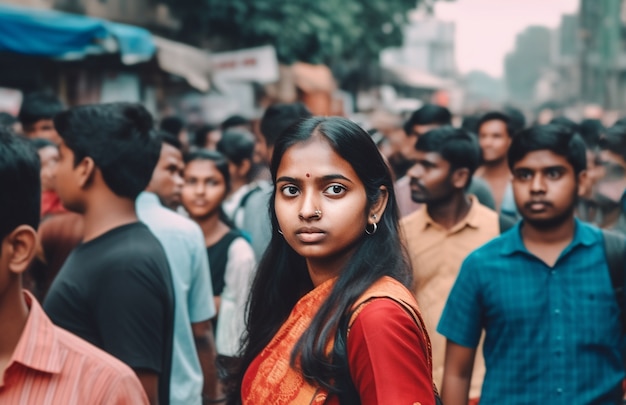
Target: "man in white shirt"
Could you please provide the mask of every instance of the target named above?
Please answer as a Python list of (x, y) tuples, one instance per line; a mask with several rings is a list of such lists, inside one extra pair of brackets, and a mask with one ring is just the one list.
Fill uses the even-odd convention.
[(180, 140), (169, 134), (159, 131), (158, 136), (162, 143), (161, 155), (153, 174), (152, 180), (144, 192), (140, 194), (136, 201), (138, 218), (145, 223), (163, 246), (170, 265), (175, 296), (174, 335), (170, 394), (171, 404), (190, 405), (198, 405), (203, 403), (203, 399), (213, 401), (221, 399), (220, 390), (215, 363), (216, 352), (211, 319), (216, 315), (208, 261), (202, 231), (194, 222), (163, 206), (161, 202), (179, 200), (183, 182), (181, 176), (183, 164)]

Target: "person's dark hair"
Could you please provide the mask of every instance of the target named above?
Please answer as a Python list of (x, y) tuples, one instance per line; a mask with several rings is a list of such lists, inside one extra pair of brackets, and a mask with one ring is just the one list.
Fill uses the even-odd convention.
[(204, 148), (206, 144), (208, 135), (211, 132), (219, 128), (213, 125), (208, 124), (204, 124), (198, 128), (195, 132), (192, 142), (192, 144), (198, 148)]
[(237, 165), (240, 165), (244, 160), (248, 160), (252, 161), (256, 140), (252, 134), (244, 130), (232, 129), (223, 133), (222, 137), (217, 144), (217, 150), (224, 155), (232, 162)]
[(425, 152), (433, 152), (437, 153), (450, 164), (451, 172), (460, 168), (467, 168), (469, 171), (469, 179), (465, 187), (469, 187), (473, 174), (480, 165), (481, 151), (479, 144), (475, 136), (463, 129), (459, 129), (448, 126), (444, 126), (430, 131), (419, 137), (414, 149)]
[(11, 127), (16, 123), (18, 122), (17, 118), (10, 114), (11, 113), (4, 112), (0, 112), (0, 127)]
[(580, 122), (579, 129), (579, 133), (582, 138), (590, 149), (598, 146), (600, 139), (603, 135), (606, 129), (600, 120), (596, 119), (586, 119)]
[(180, 133), (185, 127), (185, 123), (183, 119), (177, 116), (169, 116), (164, 118), (160, 121), (159, 128), (161, 130), (167, 132), (177, 137)]
[(580, 128), (578, 124), (572, 120), (564, 116), (559, 116), (561, 117), (556, 117), (552, 119), (549, 123), (549, 124), (553, 124), (563, 126), (569, 129), (571, 132), (580, 133)]
[(179, 138), (169, 132), (162, 130), (157, 130), (154, 135), (156, 140), (158, 141), (160, 145), (167, 144), (174, 147), (180, 151), (182, 151), (183, 146)]
[(17, 136), (8, 128), (0, 128), (0, 188), (4, 192), (0, 194), (0, 241), (2, 240), (20, 225), (28, 225), (37, 230), (40, 217), (41, 187), (40, 178), (40, 163), (38, 155), (32, 144), (28, 140)]
[(599, 146), (601, 150), (606, 150), (621, 156), (624, 161), (626, 161), (626, 125), (615, 125), (609, 128), (602, 137), (599, 142)]
[(466, 115), (468, 116), (464, 116), (461, 124), (461, 128), (471, 133), (472, 134), (477, 135), (478, 133), (478, 124), (480, 120), (480, 117), (476, 115)]
[(426, 104), (414, 112), (412, 114), (403, 127), (406, 134), (410, 135), (415, 125), (431, 125), (435, 124), (442, 125), (451, 125), (452, 121), (452, 115), (447, 108), (433, 104)]
[(513, 137), (516, 132), (516, 129), (508, 115), (501, 112), (494, 111), (486, 113), (482, 116), (478, 122), (477, 127), (478, 132), (480, 132), (480, 128), (487, 122), (492, 121), (501, 121), (506, 125), (507, 133), (509, 137)]
[(552, 124), (536, 126), (527, 129), (520, 132), (514, 136), (510, 147), (508, 151), (508, 161), (509, 167), (512, 171), (516, 163), (523, 159), (528, 153), (537, 151), (546, 150), (558, 155), (566, 158), (573, 168), (576, 175), (577, 175), (586, 169), (586, 146), (582, 138), (577, 134), (571, 131), (565, 127)]
[(513, 132), (509, 133), (512, 135), (524, 129), (526, 125), (526, 118), (523, 112), (517, 108), (512, 106), (508, 106), (504, 108), (504, 112), (508, 117), (510, 121), (511, 127), (513, 128)]
[(125, 103), (110, 103), (108, 104), (78, 106), (57, 115), (54, 120), (55, 126), (67, 147), (73, 151), (76, 165), (86, 157), (90, 157), (101, 172), (106, 185), (118, 196), (134, 199), (145, 189), (151, 179), (153, 171), (160, 157), (161, 143), (157, 142), (153, 132), (153, 121), (149, 112), (141, 104)]
[(297, 102), (298, 103), (280, 104), (274, 104), (267, 108), (260, 122), (260, 131), (268, 146), (273, 146), (280, 135), (289, 127), (299, 120), (311, 117), (313, 115), (303, 103)]
[(249, 120), (244, 117), (240, 115), (234, 115), (229, 117), (221, 123), (220, 128), (222, 131), (226, 131), (234, 127), (244, 126), (248, 128), (250, 124)]
[(26, 95), (23, 100), (18, 114), (18, 118), (22, 125), (30, 125), (44, 119), (53, 119), (56, 115), (65, 110), (64, 106), (58, 98), (54, 94), (47, 92), (34, 92)]
[(39, 138), (34, 138), (30, 140), (30, 141), (37, 151), (47, 147), (54, 147), (58, 149), (58, 145), (51, 141), (47, 139)]
[[(291, 357), (293, 364), (298, 357), (302, 373), (309, 382), (321, 385), (338, 394), (340, 399), (348, 397), (354, 392), (349, 372), (345, 338), (352, 305), (363, 292), (382, 276), (390, 276), (409, 287), (412, 275), (405, 250), (400, 240), (398, 224), (398, 211), (394, 193), (392, 176), (386, 163), (369, 135), (356, 124), (346, 119), (337, 117), (313, 117), (299, 122), (286, 130), (276, 142), (271, 164), (272, 179), (276, 181), (277, 170), (286, 151), (293, 146), (307, 142), (317, 136), (329, 143), (335, 152), (350, 164), (365, 187), (368, 208), (381, 197), (380, 187), (384, 186), (388, 192), (388, 203), (374, 234), (366, 235), (363, 229), (363, 239), (357, 242), (354, 254), (342, 270), (330, 294), (296, 345)], [(247, 331), (243, 341), (241, 366), (232, 395), (238, 400), (243, 374), (252, 361), (268, 343), (288, 316), (296, 303), (305, 293), (313, 288), (304, 258), (297, 254), (279, 233), (279, 227), (275, 211), (276, 188), (274, 189), (269, 208), (273, 230), (270, 243), (260, 262), (248, 302)], [(326, 355), (327, 343), (335, 338), (330, 358)]]

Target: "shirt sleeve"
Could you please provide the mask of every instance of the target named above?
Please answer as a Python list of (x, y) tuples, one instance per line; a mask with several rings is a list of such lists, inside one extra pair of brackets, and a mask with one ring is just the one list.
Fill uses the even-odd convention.
[(107, 390), (107, 396), (100, 402), (97, 403), (100, 405), (126, 405), (130, 404), (143, 405), (149, 405), (149, 401), (143, 388), (140, 382), (134, 373), (133, 374), (120, 376), (115, 382), (114, 386)]
[(217, 349), (220, 354), (234, 356), (238, 353), (240, 340), (245, 330), (245, 309), (256, 267), (254, 253), (250, 245), (242, 238), (235, 238), (228, 249), (228, 260), (225, 271), (225, 287), (222, 293), (217, 329), (216, 340)]
[(480, 295), (481, 289), (478, 274), (480, 259), (475, 254), (471, 254), (463, 263), (456, 281), (450, 293), (443, 312), (436, 330), (448, 339), (462, 346), (472, 348), (476, 348), (479, 342), (483, 326), (482, 323), (482, 300)]
[[(165, 347), (168, 341), (166, 333), (172, 333), (173, 325), (167, 321), (172, 319), (172, 303), (167, 297), (173, 297), (166, 280), (162, 280), (160, 268), (151, 268), (151, 262), (141, 260), (119, 265), (111, 269), (99, 281), (99, 291), (93, 304), (94, 322), (102, 341), (103, 349), (132, 368), (152, 371), (158, 373), (163, 370)], [(160, 265), (154, 262), (155, 267)]]
[(385, 404), (408, 404), (419, 403), (423, 405), (435, 404), (431, 369), (429, 365), (427, 348), (424, 337), (414, 320), (401, 305), (390, 299), (376, 299), (366, 304), (357, 316), (348, 336), (348, 356), (352, 379), (361, 399), (362, 405)]
[(192, 324), (208, 320), (214, 317), (216, 312), (213, 296), (213, 290), (210, 275), (210, 271), (207, 252), (204, 243), (204, 238), (200, 229), (195, 229), (192, 237), (189, 242), (191, 244), (190, 249), (192, 253), (191, 261), (192, 269), (192, 279), (188, 299), (189, 316)]

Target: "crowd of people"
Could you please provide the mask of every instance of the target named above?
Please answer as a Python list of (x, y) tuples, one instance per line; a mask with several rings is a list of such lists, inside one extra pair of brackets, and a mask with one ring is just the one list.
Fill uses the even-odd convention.
[(524, 115), (512, 108), (466, 117), (458, 126), (447, 108), (428, 103), (405, 117), (383, 114), (366, 126), (342, 117), (314, 117), (302, 103), (270, 105), (258, 121), (234, 115), (218, 126), (204, 125), (191, 128), (178, 116), (156, 120), (141, 104), (113, 103), (65, 108), (52, 94), (33, 93), (25, 97), (19, 116), (0, 125), (0, 404), (441, 404), (614, 404), (622, 402), (626, 354), (626, 119), (606, 129), (599, 120), (572, 121), (562, 116), (546, 124), (527, 125)]

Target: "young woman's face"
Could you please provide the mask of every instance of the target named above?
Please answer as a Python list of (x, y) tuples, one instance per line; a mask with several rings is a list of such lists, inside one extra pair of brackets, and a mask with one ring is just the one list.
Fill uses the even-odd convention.
[(364, 237), (369, 212), (367, 207), (366, 192), (363, 184), (350, 164), (336, 153), (325, 139), (315, 135), (308, 141), (294, 145), (287, 149), (282, 158), (276, 174), (276, 187), (275, 210), (279, 226), (287, 243), (299, 254), (308, 260), (323, 260), (332, 268), (333, 263), (342, 263), (351, 253), (356, 243)]
[(224, 177), (213, 162), (209, 160), (194, 160), (187, 164), (184, 171), (184, 184), (182, 192), (182, 204), (192, 218), (204, 218), (217, 212), (226, 194), (226, 185)]

